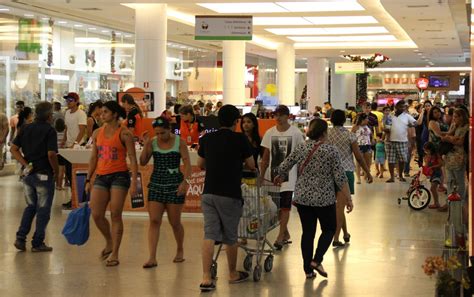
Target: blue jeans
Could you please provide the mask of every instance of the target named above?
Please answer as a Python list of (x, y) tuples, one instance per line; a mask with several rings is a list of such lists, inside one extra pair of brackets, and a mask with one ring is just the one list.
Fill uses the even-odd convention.
[(27, 236), (31, 229), (31, 226), (34, 218), (36, 215), (36, 229), (33, 237), (32, 244), (33, 247), (38, 247), (44, 243), (45, 231), (50, 219), (51, 208), (54, 195), (54, 186), (55, 184), (53, 175), (38, 174), (34, 173), (23, 178), (25, 198), (27, 205), (24, 211), (19, 228), (16, 235), (18, 241), (26, 241)]

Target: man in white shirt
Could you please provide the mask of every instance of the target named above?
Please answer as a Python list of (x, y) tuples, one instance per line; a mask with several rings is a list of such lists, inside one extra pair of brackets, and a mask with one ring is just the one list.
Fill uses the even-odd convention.
[[(79, 108), (80, 103), (80, 99), (78, 94), (73, 92), (69, 92), (66, 96), (62, 97), (66, 100), (68, 109), (65, 114), (66, 133), (64, 133), (64, 137), (62, 141), (62, 147), (67, 148), (71, 148), (77, 144), (81, 144), (84, 138), (86, 130), (87, 124), (87, 117), (86, 113)], [(72, 180), (72, 165), (68, 160), (65, 166), (66, 166), (66, 176), (69, 182), (73, 181)], [(72, 206), (70, 201), (63, 204), (64, 207), (69, 208)]]
[[(261, 179), (265, 179), (273, 181), (278, 174), (277, 170), (279, 166), (288, 155), (295, 149), (298, 144), (304, 142), (304, 137), (301, 131), (297, 128), (291, 125), (288, 121), (290, 112), (287, 106), (279, 105), (274, 112), (274, 116), (276, 120), (276, 125), (267, 131), (264, 136), (261, 145), (264, 149), (261, 167)], [(292, 202), (292, 198), (295, 187), (297, 175), (296, 166), (289, 172), (288, 180), (282, 183), (280, 189), (280, 231), (275, 243), (275, 248), (281, 249), (284, 244), (289, 243), (290, 235), (287, 227), (289, 219)], [(266, 171), (270, 165), (270, 171)]]
[(416, 120), (406, 112), (406, 104), (404, 100), (400, 100), (395, 107), (396, 111), (392, 119), (392, 123), (390, 131), (390, 141), (386, 143), (386, 148), (389, 166), (389, 170), (391, 176), (387, 183), (393, 183), (395, 180), (395, 166), (398, 162), (399, 170), (399, 178), (402, 182), (406, 181), (403, 175), (404, 166), (408, 158), (408, 129), (416, 125)]

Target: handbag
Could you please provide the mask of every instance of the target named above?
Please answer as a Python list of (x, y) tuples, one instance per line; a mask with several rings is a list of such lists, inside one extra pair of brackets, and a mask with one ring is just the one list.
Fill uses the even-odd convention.
[(323, 142), (317, 142), (314, 146), (313, 148), (308, 155), (303, 163), (299, 166), (298, 171), (298, 178), (303, 173), (304, 169), (307, 165), (311, 159), (314, 154), (322, 143)]
[[(79, 208), (72, 211), (68, 216), (65, 224), (63, 228), (62, 233), (65, 237), (69, 244), (74, 245), (80, 246), (86, 243), (89, 237), (89, 222), (91, 211), (88, 205), (88, 200), (83, 206)], [(85, 192), (83, 197), (86, 197)]]
[(453, 144), (449, 142), (442, 141), (439, 143), (438, 150), (440, 155), (445, 155), (452, 151), (454, 149), (454, 145)]

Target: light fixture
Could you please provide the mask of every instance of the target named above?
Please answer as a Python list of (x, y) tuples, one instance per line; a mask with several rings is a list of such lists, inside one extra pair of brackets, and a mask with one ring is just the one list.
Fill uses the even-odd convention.
[(44, 21), (49, 21), (50, 18), (48, 17), (42, 17), (41, 19)]
[(11, 10), (8, 8), (0, 8), (0, 12), (7, 12)]
[(353, 0), (347, 0), (345, 1), (330, 1), (296, 2), (277, 2), (275, 3), (284, 8), (290, 12), (313, 12), (336, 11), (361, 11), (365, 10), (357, 1)]
[(252, 43), (261, 47), (274, 50), (275, 49), (276, 49), (278, 44), (270, 40), (265, 38), (258, 35), (253, 35), (251, 43)]
[(105, 33), (110, 33), (110, 31), (108, 30), (103, 30), (100, 32)]
[(127, 38), (131, 38), (133, 36), (130, 34), (125, 34), (126, 39)]
[(267, 26), (276, 25), (311, 25), (311, 23), (307, 20), (301, 17), (254, 17), (253, 20), (253, 25), (258, 26), (269, 25)]
[(416, 47), (415, 43), (411, 41), (370, 41), (368, 42), (319, 42), (295, 43), (293, 47), (300, 49), (328, 48), (358, 48), (356, 47), (365, 48), (411, 48)]
[(298, 35), (296, 36), (305, 35), (328, 35), (351, 34), (369, 34), (388, 33), (388, 31), (385, 27), (379, 26), (373, 27), (339, 27), (317, 28), (269, 28), (265, 30), (276, 35)]
[(94, 31), (98, 29), (94, 27), (90, 27), (92, 28), (88, 28), (88, 30)]
[(420, 52), (419, 51), (418, 49), (416, 49), (412, 51), (416, 52)]
[(180, 59), (172, 57), (167, 57), (166, 60), (168, 62), (180, 62)]
[[(411, 72), (424, 71), (426, 67), (397, 67), (395, 68), (375, 68), (371, 69), (371, 68), (366, 69), (367, 72)], [(471, 72), (472, 67), (432, 67), (431, 66), (430, 71), (444, 71), (448, 72), (453, 71), (460, 71)]]
[(251, 2), (247, 3), (196, 3), (200, 6), (208, 9), (218, 13), (236, 14), (249, 13), (247, 14), (264, 13), (276, 13), (289, 12), (284, 8), (274, 3), (268, 2)]
[(67, 21), (58, 21), (58, 24), (67, 24)]
[[(45, 74), (45, 79), (47, 80), (64, 81), (69, 81), (69, 79), (70, 79), (68, 75), (49, 74), (48, 74)], [(39, 79), (41, 79), (41, 73), (39, 73), (38, 76)]]
[(195, 23), (195, 16), (193, 15), (188, 14), (169, 8), (167, 8), (167, 17), (173, 20), (181, 22), (194, 27)]
[(422, 53), (417, 53), (417, 55), (422, 56), (424, 54)]
[(378, 22), (374, 17), (370, 16), (329, 16), (327, 17), (305, 17), (305, 19), (315, 25), (327, 25), (348, 24), (369, 24), (378, 23)]
[(111, 41), (109, 40), (107, 40), (95, 37), (77, 37), (73, 40), (77, 43), (109, 43), (110, 45)]
[(81, 24), (76, 24), (75, 23), (74, 27), (80, 28), (84, 26)]
[(30, 18), (34, 17), (34, 15), (32, 14), (25, 13), (24, 16)]
[(352, 35), (347, 36), (291, 36), (287, 38), (297, 42), (340, 42), (363, 41), (393, 41), (398, 40), (392, 35)]

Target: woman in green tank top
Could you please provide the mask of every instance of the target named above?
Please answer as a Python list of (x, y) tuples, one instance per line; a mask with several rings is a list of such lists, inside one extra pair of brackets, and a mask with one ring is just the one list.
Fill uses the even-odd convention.
[[(188, 187), (188, 180), (191, 175), (191, 167), (188, 149), (185, 142), (170, 132), (170, 123), (165, 117), (159, 117), (152, 121), (156, 136), (151, 139), (145, 136), (145, 145), (140, 158), (141, 167), (147, 165), (152, 156), (153, 158), (153, 171), (148, 186), (149, 190), (148, 195), (148, 209), (150, 220), (149, 235), (148, 233), (150, 253), (148, 261), (143, 266), (143, 268), (151, 268), (157, 266), (156, 253), (163, 213), (167, 211), (169, 221), (172, 227), (177, 244), (177, 251), (176, 256), (173, 261), (176, 263), (184, 261), (183, 254), (184, 231), (181, 221), (181, 214), (185, 199), (186, 192)], [(181, 159), (183, 163), (183, 173), (180, 169)]]

